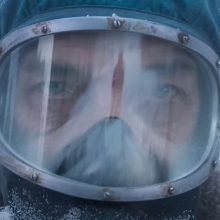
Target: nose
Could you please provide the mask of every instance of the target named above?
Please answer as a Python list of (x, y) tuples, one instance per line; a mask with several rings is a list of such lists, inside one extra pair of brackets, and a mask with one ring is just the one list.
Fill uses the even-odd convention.
[(120, 117), (121, 103), (122, 92), (123, 88), (124, 80), (124, 65), (123, 56), (121, 53), (118, 58), (118, 61), (114, 70), (113, 78), (112, 83), (112, 89), (111, 106), (110, 117)]

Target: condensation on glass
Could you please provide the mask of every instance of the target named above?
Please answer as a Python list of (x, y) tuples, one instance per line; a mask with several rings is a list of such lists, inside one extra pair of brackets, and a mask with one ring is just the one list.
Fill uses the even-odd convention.
[(146, 186), (174, 180), (186, 175), (202, 163), (210, 152), (210, 132), (212, 124), (212, 112), (214, 107), (213, 88), (210, 78), (212, 74), (211, 69), (197, 56), (175, 44), (161, 39), (134, 33), (99, 31), (95, 32), (72, 32), (46, 36), (26, 43), (18, 47), (1, 63), (0, 82), (0, 95), (1, 139), (10, 151), (26, 162), (42, 170), (70, 179), (99, 186), (128, 187)]

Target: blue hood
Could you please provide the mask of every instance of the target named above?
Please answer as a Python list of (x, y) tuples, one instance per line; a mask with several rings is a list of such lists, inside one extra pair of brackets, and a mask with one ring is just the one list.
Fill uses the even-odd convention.
[(172, 26), (188, 32), (196, 37), (198, 37), (207, 43), (220, 55), (220, 13), (220, 0), (0, 0), (0, 39), (1, 39), (10, 32), (20, 27), (43, 21), (60, 18), (74, 16), (85, 16), (88, 14), (92, 16), (110, 16), (114, 13), (122, 17), (127, 17), (136, 18), (158, 22)]

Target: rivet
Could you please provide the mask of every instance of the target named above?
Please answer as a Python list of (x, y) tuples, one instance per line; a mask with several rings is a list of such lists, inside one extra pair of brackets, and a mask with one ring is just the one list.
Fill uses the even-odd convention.
[(217, 161), (214, 161), (213, 164), (214, 169), (217, 165), (218, 164)]
[(38, 179), (38, 175), (35, 173), (33, 173), (32, 176), (32, 180), (37, 180)]
[(104, 195), (105, 198), (110, 198), (111, 196), (109, 192), (105, 192)]
[(48, 30), (47, 26), (43, 26), (41, 30), (42, 33), (46, 34)]
[(220, 67), (220, 59), (218, 59), (216, 63), (216, 66), (219, 67)]
[(112, 17), (117, 18), (118, 16), (114, 13), (113, 12)]
[(183, 44), (187, 44), (189, 41), (189, 37), (186, 35), (185, 34), (182, 38), (182, 42)]
[(170, 187), (168, 191), (169, 193), (169, 194), (173, 195), (175, 192), (175, 191), (174, 187)]
[(114, 19), (113, 24), (115, 28), (120, 28), (121, 26), (121, 22), (117, 20), (115, 20)]

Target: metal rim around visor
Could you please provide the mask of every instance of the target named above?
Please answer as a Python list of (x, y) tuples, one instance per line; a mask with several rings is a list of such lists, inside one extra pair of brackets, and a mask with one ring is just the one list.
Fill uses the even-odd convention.
[[(213, 146), (210, 154), (203, 164), (192, 173), (175, 181), (149, 186), (137, 188), (101, 187), (87, 184), (64, 178), (32, 167), (24, 162), (5, 148), (4, 143), (0, 142), (0, 163), (7, 168), (18, 175), (28, 180), (47, 188), (69, 195), (82, 198), (97, 200), (125, 202), (132, 201), (142, 201), (165, 198), (183, 193), (192, 189), (198, 186), (208, 178), (216, 164), (219, 153), (219, 131), (217, 127), (218, 121), (217, 110), (212, 119), (212, 134), (211, 140)], [(13, 49), (20, 44), (32, 39), (51, 34), (63, 32), (73, 31), (106, 30), (134, 32), (161, 38), (176, 43), (197, 53), (208, 61), (215, 71), (217, 80), (219, 80), (219, 70), (220, 64), (217, 54), (208, 46), (194, 37), (177, 29), (149, 21), (123, 18), (115, 16), (111, 17), (79, 17), (59, 19), (35, 24), (19, 29), (7, 35), (0, 43), (0, 61)]]

